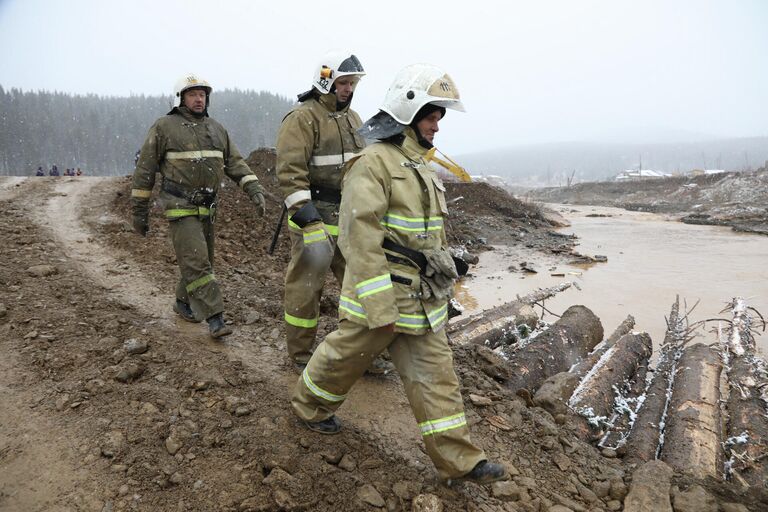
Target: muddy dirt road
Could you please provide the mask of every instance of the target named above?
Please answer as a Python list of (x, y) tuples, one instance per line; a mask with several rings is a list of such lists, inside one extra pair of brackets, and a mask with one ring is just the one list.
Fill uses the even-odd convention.
[[(0, 511), (47, 511), (180, 510), (189, 511), (366, 510), (411, 511), (419, 503), (435, 499), (447, 511), (540, 511), (559, 504), (574, 510), (620, 510), (629, 479), (620, 459), (602, 457), (596, 449), (576, 439), (566, 421), (526, 405), (490, 377), (483, 360), (457, 366), (474, 439), (485, 448), (490, 457), (508, 464), (515, 483), (486, 489), (472, 484), (445, 485), (439, 481), (423, 447), (396, 374), (362, 379), (338, 414), (346, 427), (340, 436), (328, 437), (309, 432), (294, 418), (287, 401), (298, 374), (286, 361), (282, 336), (282, 277), (287, 258), (287, 243), (284, 239), (274, 257), (264, 252), (279, 209), (272, 203), (267, 220), (256, 219), (243, 194), (230, 188), (218, 216), (217, 275), (223, 284), (228, 320), (236, 331), (224, 344), (209, 340), (204, 325), (179, 322), (170, 309), (176, 270), (164, 220), (153, 210), (151, 234), (144, 240), (130, 231), (125, 203), (129, 185), (125, 178), (36, 178), (0, 181), (0, 200), (6, 220), (0, 227), (2, 237), (0, 283), (4, 289), (0, 313)], [(336, 303), (332, 292), (321, 307), (321, 335), (334, 328)]]

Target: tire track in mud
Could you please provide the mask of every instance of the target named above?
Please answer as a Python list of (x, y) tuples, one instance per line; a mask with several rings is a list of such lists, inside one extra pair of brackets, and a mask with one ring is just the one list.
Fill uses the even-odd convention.
[[(114, 251), (97, 242), (94, 235), (83, 225), (80, 213), (88, 210), (104, 208), (105, 206), (95, 201), (98, 197), (94, 190), (98, 185), (102, 188), (109, 183), (109, 178), (89, 178), (85, 179), (71, 179), (57, 183), (49, 198), (38, 208), (33, 209), (35, 220), (40, 226), (50, 230), (65, 255), (78, 264), (82, 273), (96, 284), (119, 298), (122, 303), (133, 307), (148, 317), (160, 320), (164, 326), (171, 326), (173, 321), (170, 309), (173, 299), (172, 295), (162, 293), (157, 287), (129, 265), (119, 262), (129, 256), (125, 255), (118, 259)], [(107, 216), (111, 214), (105, 209), (103, 215)]]
[[(5, 318), (8, 314), (4, 311), (0, 323), (0, 510), (49, 511), (65, 511), (101, 508), (102, 503), (95, 485), (95, 476), (79, 463), (78, 437), (61, 425), (57, 418), (49, 416), (42, 405), (50, 398), (52, 390), (33, 386), (36, 379), (19, 360), (20, 335)], [(29, 179), (22, 177), (0, 178), (0, 202), (4, 203), (7, 218), (11, 223), (11, 229), (19, 233), (26, 225), (16, 222), (14, 212), (18, 211), (17, 204), (50, 188), (52, 183), (45, 179)], [(15, 293), (24, 293), (11, 286), (5, 295), (12, 312), (14, 308)], [(0, 285), (8, 289), (6, 280), (2, 279)]]
[(28, 182), (28, 178), (24, 177), (17, 177), (2, 177), (0, 183), (0, 200), (9, 200), (15, 197), (20, 191), (21, 186)]
[(76, 448), (64, 432), (46, 417), (34, 410), (39, 404), (39, 399), (24, 389), (24, 379), (13, 354), (10, 350), (3, 350), (3, 355), (0, 359), (0, 409), (2, 413), (0, 421), (0, 510), (49, 511), (72, 510), (61, 504), (78, 488), (87, 487), (90, 479), (86, 471), (79, 469), (74, 461)]

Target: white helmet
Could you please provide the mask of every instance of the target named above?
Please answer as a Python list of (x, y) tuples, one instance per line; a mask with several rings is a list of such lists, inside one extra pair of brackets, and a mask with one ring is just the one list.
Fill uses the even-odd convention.
[(340, 77), (350, 75), (361, 77), (366, 74), (361, 63), (355, 55), (350, 53), (337, 50), (333, 50), (326, 53), (322, 58), (315, 71), (313, 78), (313, 87), (318, 90), (321, 94), (326, 94), (330, 93), (335, 80)]
[(189, 73), (178, 79), (174, 87), (174, 107), (178, 107), (181, 106), (184, 92), (189, 89), (194, 88), (203, 88), (206, 92), (206, 108), (208, 107), (211, 91), (212, 93), (212, 88), (209, 83), (205, 80), (192, 73)]
[(426, 64), (413, 64), (402, 69), (396, 76), (386, 95), (383, 104), (380, 109), (390, 115), (400, 124), (409, 125), (422, 107), (429, 103), (442, 107), (464, 112), (464, 107), (461, 101), (459, 92), (450, 76), (437, 66)]

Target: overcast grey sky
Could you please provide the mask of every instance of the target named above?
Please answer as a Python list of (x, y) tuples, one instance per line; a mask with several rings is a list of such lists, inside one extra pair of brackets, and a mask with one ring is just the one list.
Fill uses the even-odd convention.
[(327, 48), (348, 48), (359, 56), (368, 73), (360, 85), (353, 105), (364, 119), (375, 113), (395, 72), (406, 64), (426, 61), (446, 68), (460, 89), (468, 113), (449, 113), (435, 142), (449, 155), (517, 144), (589, 140), (671, 140), (695, 134), (718, 136), (768, 135), (768, 0), (525, 1), (414, 1), (362, 2), (194, 0), (0, 0), (0, 86), (116, 95), (170, 93), (176, 77), (191, 71), (205, 77), (217, 88), (251, 88), (292, 96), (308, 88), (315, 63)]

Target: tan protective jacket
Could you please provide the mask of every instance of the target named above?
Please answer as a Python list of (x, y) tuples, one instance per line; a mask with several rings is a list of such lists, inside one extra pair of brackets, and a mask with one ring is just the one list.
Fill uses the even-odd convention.
[[(277, 137), (277, 174), (281, 191), (285, 198), (285, 204), (291, 215), (307, 201), (311, 199), (310, 185), (336, 190), (340, 189), (344, 165), (365, 146), (365, 141), (356, 131), (362, 123), (357, 113), (348, 107), (336, 112), (336, 94), (327, 94), (314, 98), (310, 98), (295, 108), (284, 118)], [(322, 216), (326, 225), (337, 226), (338, 204), (321, 201), (314, 201), (315, 206)]]
[[(225, 174), (238, 184), (251, 197), (262, 192), (258, 179), (252, 172), (229, 137), (228, 133), (221, 124), (209, 117), (195, 117), (184, 106), (173, 110), (170, 114), (158, 119), (150, 129), (141, 151), (133, 177), (132, 199), (134, 212), (146, 210), (155, 181), (155, 173), (159, 172), (164, 178), (189, 195), (200, 189), (207, 189), (216, 195)], [(188, 200), (161, 190), (160, 197), (167, 218), (171, 219), (192, 215), (210, 215), (207, 208), (195, 206)]]
[(371, 329), (394, 323), (396, 332), (423, 334), (429, 329), (439, 331), (447, 320), (447, 301), (426, 301), (421, 299), (419, 271), (413, 265), (389, 262), (386, 258), (382, 243), (385, 238), (405, 247), (416, 250), (437, 249), (447, 245), (443, 222), (447, 210), (443, 184), (424, 158), (427, 150), (419, 145), (412, 129), (408, 127), (404, 130), (405, 138), (401, 146), (386, 142), (375, 143), (365, 149), (353, 162), (345, 177), (340, 213), (339, 246), (347, 262), (340, 300), (339, 317), (366, 325)]

